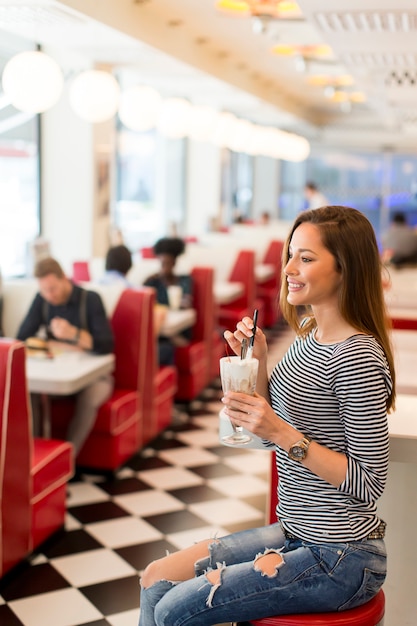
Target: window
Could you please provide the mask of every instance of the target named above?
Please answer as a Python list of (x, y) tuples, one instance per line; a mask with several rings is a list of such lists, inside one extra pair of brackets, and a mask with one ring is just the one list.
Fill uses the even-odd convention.
[(121, 128), (118, 132), (117, 149), (117, 196), (113, 220), (115, 225), (122, 233), (125, 243), (132, 251), (144, 247), (151, 246), (160, 236), (175, 234), (180, 231), (185, 218), (185, 177), (186, 141), (182, 139), (164, 139), (154, 130), (140, 133)]

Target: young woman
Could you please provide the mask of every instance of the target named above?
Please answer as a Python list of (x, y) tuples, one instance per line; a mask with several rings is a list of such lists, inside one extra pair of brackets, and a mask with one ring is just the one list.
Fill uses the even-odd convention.
[[(385, 524), (377, 515), (376, 502), (384, 490), (387, 474), (389, 445), (386, 413), (394, 406), (394, 368), (382, 293), (380, 260), (372, 225), (359, 211), (347, 207), (331, 206), (301, 213), (295, 221), (284, 248), (284, 271), (280, 302), (285, 317), (296, 332), (296, 339), (267, 381), (267, 343), (261, 328), (256, 329), (254, 356), (259, 359), (257, 393), (253, 396), (230, 392), (222, 399), (227, 413), (234, 423), (243, 426), (263, 440), (275, 443), (279, 478), (277, 523), (201, 542), (150, 564), (143, 573), (140, 626), (205, 626), (232, 621), (242, 621), (280, 614), (340, 611), (361, 605), (376, 595), (386, 575)], [(234, 332), (225, 331), (225, 338), (237, 354), (243, 338), (252, 336), (253, 320), (244, 317)], [(307, 307), (307, 315), (299, 316), (302, 307)]]

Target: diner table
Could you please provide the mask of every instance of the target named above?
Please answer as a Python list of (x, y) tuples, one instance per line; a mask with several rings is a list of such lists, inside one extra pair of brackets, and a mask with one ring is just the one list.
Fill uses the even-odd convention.
[(193, 326), (196, 320), (196, 310), (192, 308), (188, 308), (184, 309), (180, 309), (176, 310), (172, 309), (167, 309), (164, 319), (160, 328), (160, 335), (167, 337), (172, 337)]
[(394, 354), (394, 360), (396, 372), (396, 383), (397, 393), (406, 394), (417, 394), (417, 382), (416, 369), (417, 359), (416, 355), (417, 345), (417, 331), (413, 330), (392, 330), (392, 339)]
[(255, 265), (255, 277), (257, 284), (261, 284), (275, 277), (276, 273), (276, 267), (272, 264), (264, 264), (260, 263)]
[(219, 305), (226, 304), (233, 302), (244, 294), (244, 284), (240, 282), (216, 281), (214, 284), (213, 289), (215, 303)]
[(49, 357), (42, 353), (37, 356), (28, 356), (26, 360), (26, 374), (28, 389), (31, 393), (37, 393), (41, 395), (43, 411), (43, 435), (49, 439), (51, 431), (49, 396), (58, 395), (71, 395), (77, 393), (100, 377), (113, 371), (115, 364), (115, 354), (97, 355), (69, 347), (58, 347), (54, 346), (51, 350)]

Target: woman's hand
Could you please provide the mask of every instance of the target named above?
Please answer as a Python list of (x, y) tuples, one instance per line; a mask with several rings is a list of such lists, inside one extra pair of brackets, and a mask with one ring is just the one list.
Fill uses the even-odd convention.
[(256, 393), (252, 396), (247, 394), (236, 392), (227, 392), (221, 400), (225, 407), (225, 413), (231, 420), (235, 426), (241, 426), (261, 438), (272, 442), (279, 443), (281, 431), (287, 426), (283, 420), (277, 416), (270, 405), (264, 397)]
[[(236, 355), (240, 355), (241, 351), (241, 343), (244, 338), (250, 339), (253, 334), (253, 329), (254, 325), (253, 320), (249, 317), (245, 317), (237, 324), (235, 332), (233, 333), (227, 329), (224, 333), (224, 337), (227, 342)], [(259, 327), (257, 327), (255, 337), (253, 352), (253, 357), (259, 360), (266, 358), (267, 354), (267, 344), (265, 335)]]

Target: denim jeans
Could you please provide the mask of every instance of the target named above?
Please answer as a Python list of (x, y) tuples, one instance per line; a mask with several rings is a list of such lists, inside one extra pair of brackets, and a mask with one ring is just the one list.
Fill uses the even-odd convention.
[[(195, 563), (196, 578), (181, 582), (162, 580), (141, 591), (141, 606), (139, 626), (211, 626), (225, 622), (246, 621), (267, 616), (284, 614), (340, 611), (361, 605), (373, 597), (383, 584), (386, 573), (386, 554), (384, 540), (367, 540), (355, 542), (318, 544), (285, 538), (278, 523), (262, 528), (250, 529), (213, 540), (210, 546), (210, 556)], [(266, 574), (256, 562), (259, 557), (269, 552), (278, 552), (283, 560), (272, 575)], [(220, 569), (220, 584), (214, 585), (207, 580), (206, 573), (214, 569)]]

